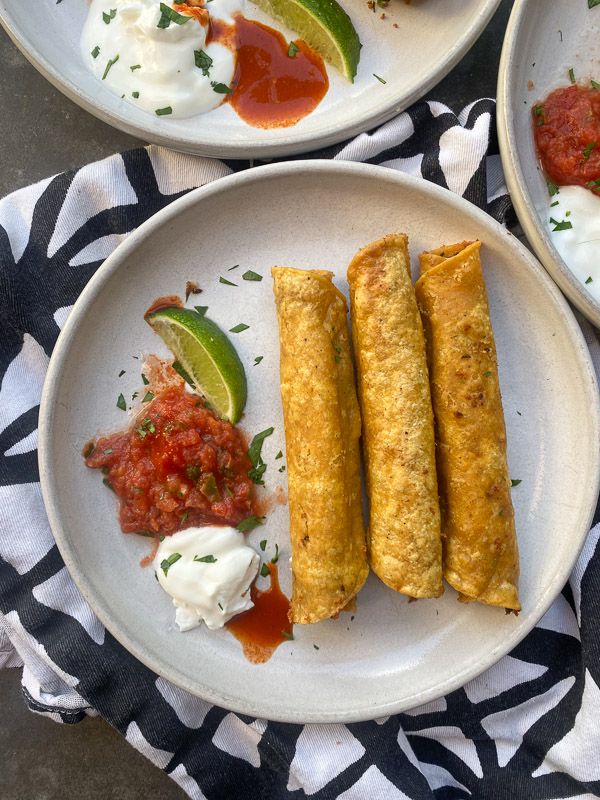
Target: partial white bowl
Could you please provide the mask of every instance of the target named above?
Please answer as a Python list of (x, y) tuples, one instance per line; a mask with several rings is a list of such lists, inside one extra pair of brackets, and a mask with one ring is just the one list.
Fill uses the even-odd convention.
[(595, 326), (600, 327), (600, 304), (573, 273), (553, 245), (545, 224), (549, 214), (549, 199), (547, 185), (537, 157), (532, 126), (532, 107), (557, 87), (569, 85), (568, 70), (573, 67), (576, 77), (583, 81), (600, 74), (600, 6), (589, 10), (586, 0), (553, 0), (549, 3), (538, 0), (516, 0), (506, 32), (499, 70), (497, 106), (499, 146), (507, 184), (517, 215), (528, 240), (550, 275), (569, 299)]
[[(36, 68), (55, 86), (72, 100), (107, 123), (142, 139), (179, 150), (212, 157), (243, 158), (263, 158), (295, 154), (331, 145), (378, 125), (394, 116), (421, 97), (449, 72), (474, 43), (498, 6), (499, 0), (424, 0), (411, 5), (395, 0), (385, 9), (370, 10), (365, 0), (341, 0), (353, 19), (363, 44), (359, 73), (354, 84), (350, 84), (332, 69), (328, 69), (330, 88), (326, 97), (313, 113), (292, 128), (265, 130), (250, 127), (239, 118), (227, 103), (209, 114), (186, 119), (171, 119), (148, 114), (111, 92), (85, 68), (79, 49), (79, 40), (87, 10), (87, 0), (74, 0), (58, 4), (53, 0), (38, 0), (34, 4), (20, 0), (0, 0), (0, 21), (16, 44)], [(246, 15), (279, 27), (291, 39), (294, 33), (275, 24), (248, 1)], [(387, 83), (381, 84), (374, 75), (382, 77)]]
[[(146, 222), (109, 257), (87, 286), (70, 315), (52, 356), (40, 410), (39, 446), (42, 489), (52, 529), (68, 569), (90, 605), (112, 634), (141, 661), (172, 682), (221, 706), (250, 715), (291, 722), (350, 721), (375, 718), (416, 706), (456, 689), (510, 651), (533, 627), (566, 582), (591, 522), (598, 494), (600, 421), (596, 378), (582, 334), (564, 298), (533, 256), (508, 232), (478, 208), (445, 190), (385, 168), (341, 162), (306, 161), (277, 164), (235, 174), (186, 195)], [(512, 477), (522, 482), (512, 490), (522, 565), (520, 588), (523, 610), (518, 617), (478, 604), (461, 604), (450, 588), (440, 600), (410, 603), (371, 575), (359, 595), (357, 612), (311, 626), (295, 626), (295, 641), (283, 643), (267, 663), (256, 667), (245, 660), (238, 642), (226, 631), (212, 632), (202, 627), (182, 635), (175, 629), (173, 607), (149, 569), (140, 569), (139, 560), (150, 549), (148, 540), (119, 531), (114, 495), (102, 485), (98, 472), (85, 468), (80, 450), (93, 434), (124, 428), (127, 418), (116, 406), (117, 395), (140, 389), (140, 353), (168, 353), (143, 319), (144, 311), (157, 296), (183, 292), (187, 280), (198, 281), (209, 316), (226, 331), (241, 322), (250, 326), (233, 340), (246, 367), (250, 390), (242, 427), (250, 436), (273, 425), (275, 432), (264, 443), (267, 489), (286, 491), (287, 483), (274, 454), (285, 447), (279, 387), (278, 333), (270, 275), (273, 264), (333, 269), (337, 286), (346, 290), (345, 272), (354, 252), (369, 242), (398, 229), (409, 233), (413, 259), (425, 248), (479, 237), (497, 345)], [(277, 505), (250, 539), (256, 548), (263, 537), (280, 548), (280, 575), (284, 591), (290, 592), (288, 507)], [(262, 282), (239, 281), (240, 273), (249, 268), (264, 276)], [(223, 274), (237, 287), (220, 283)]]

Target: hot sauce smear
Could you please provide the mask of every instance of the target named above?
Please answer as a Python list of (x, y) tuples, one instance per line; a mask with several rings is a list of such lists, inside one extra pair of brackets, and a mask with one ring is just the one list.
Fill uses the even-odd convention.
[(277, 566), (272, 563), (268, 563), (270, 575), (270, 586), (267, 590), (259, 591), (253, 583), (251, 587), (251, 598), (255, 606), (230, 620), (226, 625), (228, 629), (242, 645), (244, 654), (251, 663), (264, 663), (270, 658), (277, 647), (287, 640), (293, 639), (293, 628), (288, 618), (290, 603), (288, 599), (282, 592), (279, 585)]
[(118, 495), (120, 502), (119, 520), (123, 532), (169, 535), (183, 528), (211, 524), (236, 525), (245, 518), (255, 514), (253, 483), (247, 475), (252, 466), (247, 454), (247, 444), (241, 432), (230, 423), (216, 417), (198, 396), (186, 392), (182, 383), (162, 390), (144, 409), (131, 429), (98, 439), (86, 447), (86, 466), (103, 470), (105, 483)]
[(252, 126), (262, 128), (286, 127), (291, 126), (313, 111), (326, 94), (329, 84), (323, 60), (320, 56), (300, 40), (290, 43), (277, 31), (263, 24), (237, 16), (234, 27), (211, 19), (208, 41), (219, 41), (237, 53), (237, 64), (228, 100), (239, 116)]
[(543, 103), (536, 104), (533, 109), (533, 121), (535, 141), (544, 171), (551, 180), (559, 185), (582, 185), (600, 195), (600, 90), (577, 85), (572, 85), (552, 92)]

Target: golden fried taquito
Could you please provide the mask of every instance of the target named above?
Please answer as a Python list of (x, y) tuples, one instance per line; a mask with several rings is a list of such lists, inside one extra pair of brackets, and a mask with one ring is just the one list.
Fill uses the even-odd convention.
[(363, 444), (370, 509), (368, 540), (370, 566), (382, 581), (395, 590), (415, 598), (437, 597), (442, 594), (442, 553), (435, 459), (434, 427), (423, 330), (411, 278), (406, 235), (399, 234), (387, 236), (367, 246), (354, 257), (348, 269), (351, 302), (352, 330), (363, 424)]
[(476, 601), (517, 611), (520, 607), (517, 586), (519, 570), (518, 553), (506, 452), (506, 434), (498, 375), (496, 351), (480, 258), (480, 243), (476, 241), (447, 246), (420, 255), (421, 275), (415, 286), (427, 341), (432, 398), (437, 431), (438, 476), (442, 501), (442, 528), (444, 539), (444, 576), (465, 601)]
[(279, 267), (272, 270), (280, 336), (280, 378), (285, 430), (292, 559), (292, 590), (290, 620), (295, 623), (312, 623), (335, 616), (353, 599), (365, 581), (368, 573), (360, 480), (359, 441), (361, 426), (349, 343), (346, 300), (332, 282), (332, 273), (318, 270), (308, 271)]

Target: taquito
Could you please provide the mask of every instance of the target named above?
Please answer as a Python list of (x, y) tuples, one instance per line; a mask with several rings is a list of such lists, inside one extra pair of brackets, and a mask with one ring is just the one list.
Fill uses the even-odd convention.
[(368, 572), (361, 494), (359, 444), (361, 425), (349, 342), (346, 300), (332, 282), (332, 273), (318, 270), (306, 271), (276, 266), (272, 271), (280, 337), (280, 381), (285, 431), (292, 559), (292, 589), (290, 620), (295, 623), (312, 623), (335, 616), (354, 598), (366, 579)]
[(363, 444), (370, 509), (368, 544), (370, 566), (382, 581), (395, 590), (415, 598), (437, 597), (442, 594), (442, 552), (436, 471), (434, 427), (423, 329), (412, 284), (406, 235), (398, 234), (388, 236), (369, 245), (355, 256), (348, 269), (351, 303), (352, 331), (363, 425)]
[(520, 611), (517, 586), (519, 570), (517, 543), (506, 452), (506, 434), (498, 375), (496, 351), (480, 258), (480, 241), (448, 245), (420, 256), (421, 274), (416, 284), (416, 293), (423, 320), (428, 353), (432, 399), (437, 431), (438, 477), (442, 501), (443, 565), (445, 578), (459, 593), (462, 601), (475, 601)]

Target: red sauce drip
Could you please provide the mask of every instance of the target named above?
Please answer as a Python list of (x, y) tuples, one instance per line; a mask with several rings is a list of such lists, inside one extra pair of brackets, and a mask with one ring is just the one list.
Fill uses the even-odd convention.
[(254, 583), (251, 588), (251, 597), (254, 604), (253, 608), (231, 619), (226, 626), (242, 645), (244, 654), (251, 663), (263, 663), (269, 660), (275, 650), (280, 644), (293, 638), (293, 629), (288, 617), (290, 602), (280, 589), (276, 564), (269, 563), (270, 577), (270, 588), (264, 591), (258, 590)]
[(188, 5), (187, 3), (173, 3), (173, 9), (178, 13), (195, 18), (203, 27), (209, 24), (209, 14), (207, 9), (201, 6)]
[(328, 78), (322, 58), (301, 40), (294, 41), (297, 51), (293, 58), (288, 55), (289, 44), (281, 33), (263, 24), (237, 16), (234, 28), (212, 20), (208, 41), (218, 41), (237, 52), (237, 63), (232, 85), (233, 93), (227, 97), (229, 102), (241, 118), (254, 127), (271, 128), (292, 126), (315, 109), (328, 91)]
[(201, 398), (186, 391), (182, 383), (162, 390), (143, 409), (131, 429), (98, 439), (93, 452), (86, 451), (86, 466), (103, 470), (108, 485), (120, 499), (119, 522), (124, 533), (140, 532), (168, 535), (187, 527), (210, 524), (237, 525), (243, 519), (256, 513), (253, 483), (247, 474), (251, 467), (243, 434), (229, 422), (220, 419), (204, 406)]
[(157, 311), (165, 308), (169, 308), (175, 306), (181, 308), (183, 307), (183, 303), (179, 297), (175, 295), (170, 295), (168, 296), (163, 296), (156, 299), (147, 310), (144, 315), (144, 318)]
[(600, 179), (600, 91), (577, 85), (556, 89), (541, 103), (535, 105), (533, 111), (534, 136), (539, 156), (546, 175), (558, 185), (580, 185), (592, 189), (596, 194), (600, 194), (600, 186), (593, 187), (588, 184)]

